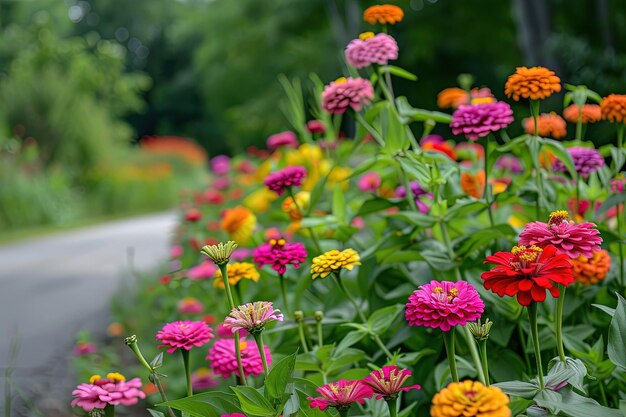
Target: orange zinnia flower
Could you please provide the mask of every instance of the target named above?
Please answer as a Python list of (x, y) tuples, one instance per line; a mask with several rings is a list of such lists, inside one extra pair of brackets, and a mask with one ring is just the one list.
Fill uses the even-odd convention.
[(478, 199), (482, 197), (484, 189), (485, 183), (485, 172), (481, 170), (477, 173), (473, 174), (466, 172), (462, 172), (460, 177), (460, 181), (461, 187), (464, 193), (470, 196)]
[(601, 109), (602, 118), (611, 122), (625, 123), (626, 119), (626, 95), (612, 94), (608, 96), (603, 98), (600, 105)]
[[(551, 137), (557, 139), (565, 137), (567, 132), (565, 119), (553, 112), (547, 113), (540, 114), (537, 121), (538, 123), (538, 135), (544, 137)], [(532, 135), (535, 127), (533, 117), (523, 119), (522, 123), (526, 132)]]
[(225, 210), (221, 219), (220, 226), (224, 231), (228, 233), (230, 239), (235, 241), (241, 245), (245, 245), (249, 239), (256, 225), (256, 218), (250, 210), (241, 206), (238, 206), (233, 208)]
[(604, 279), (611, 267), (611, 259), (609, 253), (605, 250), (594, 252), (591, 259), (581, 256), (575, 259), (571, 259), (571, 262), (575, 281), (587, 285), (595, 284)]
[(461, 382), (452, 382), (433, 397), (430, 413), (431, 417), (461, 417), (465, 416), (484, 417), (511, 417), (511, 411), (508, 406), (510, 401), (508, 396), (499, 388), (492, 386), (485, 386), (478, 382), (468, 380)]
[[(601, 120), (601, 107), (598, 105), (588, 104), (584, 104), (581, 108), (581, 122), (584, 124), (597, 122)], [(575, 104), (573, 104), (564, 109), (563, 116), (568, 122), (573, 123), (577, 123), (578, 119), (579, 107)]]
[(403, 20), (404, 14), (403, 10), (399, 7), (394, 5), (388, 4), (384, 4), (382, 5), (375, 5), (368, 8), (364, 11), (363, 18), (366, 22), (373, 25), (377, 23), (384, 24), (394, 24)]
[(450, 88), (447, 88), (441, 91), (437, 96), (437, 106), (442, 109), (449, 108), (456, 108), (462, 104), (467, 104), (469, 101), (469, 95), (467, 91), (460, 88), (454, 87)]
[(534, 100), (544, 99), (561, 90), (560, 78), (552, 71), (544, 67), (518, 67), (514, 74), (510, 75), (505, 85), (505, 93), (508, 97), (512, 97), (516, 102), (522, 98)]

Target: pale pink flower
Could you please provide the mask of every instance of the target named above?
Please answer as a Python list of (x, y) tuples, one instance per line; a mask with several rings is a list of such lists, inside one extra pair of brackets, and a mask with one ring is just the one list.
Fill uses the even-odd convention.
[[(232, 338), (234, 337), (234, 333), (231, 328), (225, 327), (223, 323), (219, 323), (216, 329), (216, 331), (217, 335), (221, 338)], [(240, 328), (239, 333), (240, 337), (244, 337), (248, 335), (249, 333), (245, 330)]]
[(374, 97), (374, 91), (370, 81), (362, 78), (350, 78), (341, 78), (333, 82), (326, 86), (322, 94), (322, 106), (327, 113), (336, 114), (343, 114), (349, 107), (358, 112), (363, 106), (368, 105)]
[[(218, 339), (211, 348), (206, 358), (214, 372), (224, 378), (230, 377), (233, 373), (239, 377), (238, 365), (235, 350), (234, 339), (225, 339)], [(253, 342), (248, 343), (245, 339), (241, 339), (240, 344), (242, 365), (245, 376), (252, 375), (258, 375), (263, 373), (263, 364), (256, 344)], [(270, 366), (272, 360), (269, 348), (265, 344), (264, 348), (268, 366)]]
[(283, 316), (279, 310), (273, 308), (272, 302), (260, 301), (244, 304), (232, 309), (230, 313), (226, 318), (224, 322), (224, 327), (231, 329), (233, 333), (238, 330), (243, 329), (253, 334), (262, 331), (267, 323), (274, 321), (283, 321)]
[(211, 170), (217, 175), (222, 175), (227, 174), (230, 170), (230, 158), (225, 155), (218, 155), (211, 159), (210, 164)]
[(364, 39), (359, 38), (351, 41), (347, 46), (345, 52), (346, 61), (350, 65), (356, 68), (363, 68), (375, 63), (381, 65), (387, 65), (389, 60), (396, 60), (398, 57), (398, 45), (395, 39), (389, 35), (384, 33), (380, 33)]
[(440, 282), (433, 280), (429, 283), (421, 286), (410, 297), (406, 305), (405, 318), (410, 326), (422, 326), (440, 329), (445, 332), (457, 325), (464, 325), (469, 321), (474, 321), (481, 317), (484, 310), (484, 304), (475, 288), (470, 284), (464, 281), (454, 282), (444, 281)]
[(184, 251), (182, 246), (178, 245), (175, 245), (170, 248), (170, 258), (175, 259), (179, 258), (183, 255)]
[(199, 314), (203, 312), (204, 308), (203, 304), (197, 299), (193, 297), (185, 297), (179, 301), (177, 307), (179, 314), (189, 314), (193, 315), (195, 314)]
[(78, 385), (75, 390), (71, 391), (74, 398), (71, 403), (71, 407), (80, 407), (87, 412), (90, 412), (94, 409), (104, 409), (108, 403), (100, 398), (109, 394), (108, 392), (102, 388), (93, 384), (88, 384), (84, 383)]
[(192, 280), (206, 280), (210, 279), (214, 277), (217, 270), (217, 266), (211, 261), (204, 261), (199, 264), (187, 270), (187, 277)]
[(368, 376), (364, 378), (364, 382), (371, 387), (376, 395), (377, 393), (376, 399), (387, 398), (393, 399), (402, 391), (406, 392), (413, 389), (421, 389), (421, 385), (413, 385), (405, 387), (402, 386), (413, 373), (407, 369), (399, 369), (396, 365), (384, 366), (381, 369), (373, 371)]
[(291, 131), (285, 131), (269, 136), (267, 139), (267, 148), (273, 151), (281, 147), (298, 148), (299, 142), (295, 133)]
[(333, 407), (340, 410), (349, 408), (353, 403), (363, 404), (365, 399), (369, 398), (375, 393), (370, 386), (360, 380), (341, 380), (321, 386), (316, 391), (323, 397), (306, 397), (310, 402), (310, 408), (318, 408), (325, 411), (328, 407)]
[(123, 405), (128, 406), (136, 404), (140, 398), (145, 398), (145, 393), (140, 390), (142, 384), (140, 378), (134, 378), (128, 381), (124, 381), (100, 380), (95, 382), (96, 385), (100, 385), (103, 389), (107, 391), (106, 395), (101, 396), (101, 399), (112, 405)]
[(157, 332), (156, 339), (163, 343), (157, 348), (167, 347), (167, 353), (171, 354), (177, 349), (191, 350), (194, 346), (199, 347), (207, 343), (213, 336), (211, 328), (204, 321), (178, 321), (166, 324), (162, 329)]

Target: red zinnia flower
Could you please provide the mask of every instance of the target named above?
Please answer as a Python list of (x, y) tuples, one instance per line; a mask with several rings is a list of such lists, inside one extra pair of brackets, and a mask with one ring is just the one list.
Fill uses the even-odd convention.
[(543, 302), (546, 297), (546, 290), (550, 291), (551, 295), (556, 298), (561, 294), (556, 284), (568, 285), (574, 282), (571, 264), (569, 258), (566, 254), (557, 254), (557, 250), (554, 246), (548, 245), (542, 249), (534, 245), (529, 247), (521, 246), (512, 247), (511, 252), (499, 252), (487, 257), (485, 263), (497, 264), (495, 268), (481, 274), (486, 289), (491, 290), (502, 297), (505, 295), (512, 296), (516, 295), (519, 303), (524, 306), (528, 306), (532, 302)]

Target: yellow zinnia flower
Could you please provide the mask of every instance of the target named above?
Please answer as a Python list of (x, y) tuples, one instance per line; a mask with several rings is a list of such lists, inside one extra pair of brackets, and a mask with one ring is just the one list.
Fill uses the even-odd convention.
[(308, 208), (310, 200), (310, 192), (302, 191), (295, 194), (295, 200), (298, 205), (294, 204), (294, 200), (290, 197), (285, 198), (281, 206), (282, 211), (288, 214), (292, 221), (298, 221), (302, 219), (303, 215), (298, 209), (298, 206), (301, 210), (305, 210)]
[(263, 187), (249, 194), (243, 201), (243, 206), (252, 210), (255, 212), (260, 213), (267, 211), (270, 207), (271, 203), (279, 198), (276, 193), (271, 191), (265, 187)]
[[(255, 282), (258, 282), (260, 276), (254, 264), (245, 262), (235, 262), (237, 263), (227, 264), (227, 271), (229, 283), (232, 287), (233, 286), (243, 279), (249, 279)], [(216, 272), (215, 279), (212, 285), (217, 288), (225, 288), (220, 268)]]
[(431, 417), (463, 417), (467, 416), (480, 417), (511, 417), (511, 411), (508, 406), (509, 398), (501, 389), (493, 386), (485, 386), (479, 382), (467, 380), (462, 382), (453, 382), (436, 394), (433, 399), (430, 413)]
[(238, 206), (225, 211), (220, 224), (221, 229), (228, 233), (230, 240), (234, 240), (241, 245), (245, 245), (250, 238), (256, 226), (256, 218), (250, 210), (242, 206)]
[(332, 250), (316, 257), (312, 261), (311, 269), (312, 278), (314, 279), (318, 277), (324, 278), (333, 272), (342, 269), (352, 270), (356, 266), (361, 265), (359, 254), (353, 249), (349, 248), (342, 251), (336, 250)]

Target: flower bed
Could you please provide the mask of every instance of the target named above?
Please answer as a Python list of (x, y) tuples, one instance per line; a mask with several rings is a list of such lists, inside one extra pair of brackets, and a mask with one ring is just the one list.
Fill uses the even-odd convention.
[[(366, 9), (364, 19), (385, 33), (365, 33), (346, 47), (347, 75), (316, 89), (312, 113), (319, 119), (305, 120), (301, 101), (290, 88), (290, 118), (299, 134), (284, 131), (268, 138), (268, 150), (250, 149), (247, 155), (213, 157), (211, 186), (185, 198), (166, 274), (141, 287), (143, 293), (118, 300), (114, 312), (120, 323), (113, 328), (121, 346), (121, 335), (138, 360), (130, 373), (150, 381), (140, 392), (135, 378), (127, 382), (121, 374), (97, 375), (77, 387), (73, 404), (92, 414), (94, 409), (112, 416), (116, 406), (135, 403), (147, 393), (151, 415), (234, 416), (482, 416), (621, 416), (626, 386), (626, 318), (623, 234), (625, 96), (612, 95), (603, 99), (586, 87), (566, 85), (564, 119), (555, 113), (540, 114), (541, 101), (562, 90), (562, 80), (546, 67), (518, 68), (500, 90), (513, 101), (529, 102), (530, 115), (522, 124), (528, 133), (510, 139), (506, 130), (516, 120), (509, 104), (495, 98), (499, 90), (473, 89), (471, 83), (441, 92), (438, 105), (453, 108), (453, 114), (412, 108), (404, 97), (394, 97), (392, 76), (414, 79), (413, 74), (388, 64), (402, 52), (389, 32), (403, 17), (402, 8), (386, 5)], [(618, 142), (598, 150), (584, 137), (585, 126), (603, 119), (615, 125)], [(569, 122), (576, 136), (566, 143), (554, 140), (564, 136)], [(457, 143), (445, 140), (433, 131), (456, 135)], [(338, 139), (340, 128), (354, 132), (353, 138)], [(93, 367), (120, 366), (102, 360)]]

